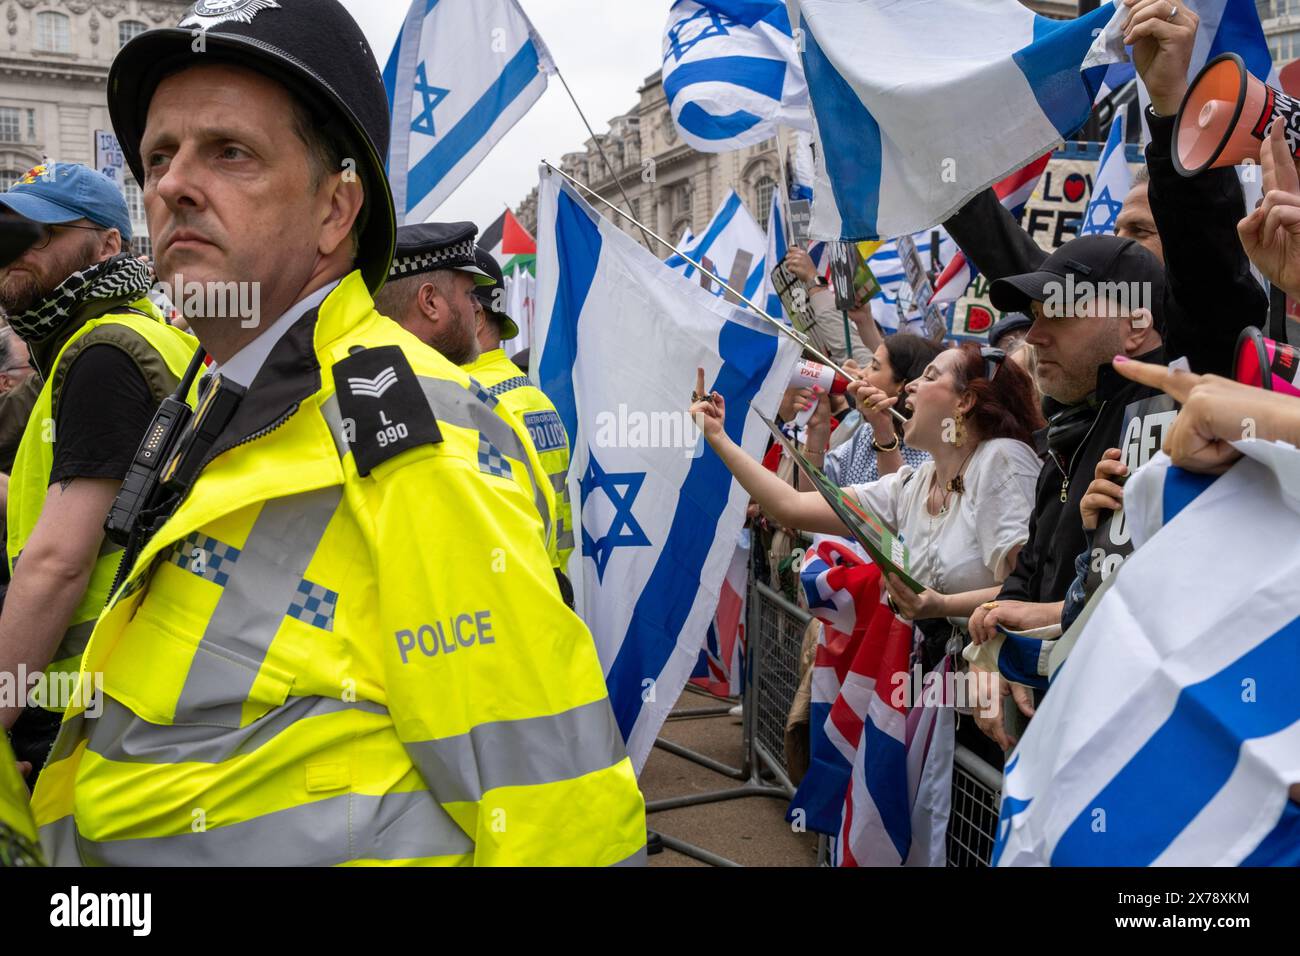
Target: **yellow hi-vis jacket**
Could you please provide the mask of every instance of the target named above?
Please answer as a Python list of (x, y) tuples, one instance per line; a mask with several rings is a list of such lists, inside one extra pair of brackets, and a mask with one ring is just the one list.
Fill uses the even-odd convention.
[(565, 429), (553, 404), (506, 355), (503, 349), (498, 348), (481, 354), (479, 358), (464, 367), (469, 374), (521, 420), (545, 468), (556, 498), (556, 540), (552, 549), (553, 563), (563, 571), (567, 569), (569, 557), (575, 546), (570, 503), (566, 480), (570, 462), (570, 449)]
[(0, 867), (41, 865), (37, 833), (29, 808), (27, 789), (18, 771), (14, 755), (4, 734), (0, 734)]
[(164, 865), (488, 864), (601, 865), (641, 861), (646, 838), (644, 803), (612, 712), (593, 638), (560, 598), (546, 551), (544, 476), (518, 425), (460, 370), (376, 311), (359, 272), (354, 272), (277, 342), (183, 502), (150, 542), (92, 633), (79, 680), (102, 677), (103, 694), (86, 708), (76, 692), (33, 798), (33, 811), (51, 864)]
[[(60, 348), (31, 413), (15, 457), (7, 498), (7, 550), (11, 574), (39, 521), (47, 495), (53, 463), (54, 430), (60, 390), (69, 368), (88, 346), (104, 344), (119, 348), (136, 363), (159, 404), (176, 387), (199, 344), (194, 337), (168, 325), (159, 309), (145, 297), (129, 305), (140, 314), (116, 311), (86, 322)], [(51, 678), (46, 688), (70, 689), (95, 621), (106, 605), (123, 550), (105, 539), (83, 596), (45, 673)], [(62, 710), (62, 690), (53, 694), (47, 689), (42, 705), (51, 710)], [(112, 383), (105, 383), (107, 395)]]

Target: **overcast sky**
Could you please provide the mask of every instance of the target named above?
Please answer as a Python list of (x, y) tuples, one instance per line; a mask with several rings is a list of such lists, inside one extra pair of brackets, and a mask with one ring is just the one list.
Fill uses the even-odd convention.
[[(609, 119), (634, 107), (641, 82), (658, 68), (663, 29), (672, 0), (521, 0), (521, 5), (547, 45), (596, 132), (607, 132)], [(434, 214), (434, 219), (446, 221), (472, 220), (485, 229), (508, 204), (513, 208), (537, 182), (537, 164), (544, 157), (557, 165), (562, 154), (579, 148), (588, 134), (558, 79), (552, 78), (544, 95)], [(404, 0), (341, 0), (367, 33), (382, 70), (410, 4)]]

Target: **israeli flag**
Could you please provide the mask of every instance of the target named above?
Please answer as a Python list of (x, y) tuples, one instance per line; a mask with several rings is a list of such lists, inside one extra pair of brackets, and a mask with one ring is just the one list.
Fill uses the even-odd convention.
[(1091, 195), (1077, 235), (1113, 235), (1124, 199), (1131, 187), (1132, 179), (1126, 157), (1125, 136), (1126, 114), (1122, 109), (1116, 115), (1094, 177)]
[(1038, 16), (1014, 0), (799, 0), (805, 71), (816, 125), (817, 165), (812, 233), (818, 239), (869, 240), (911, 234), (943, 221), (979, 191), (1061, 143), (1087, 119), (1109, 63), (1123, 60), (1123, 50), (1093, 49), (1094, 39), (1117, 9), (1113, 1), (1077, 20), (1059, 21)]
[(767, 229), (767, 245), (763, 265), (763, 281), (760, 299), (755, 301), (772, 317), (789, 321), (784, 312), (780, 297), (771, 278), (771, 273), (785, 258), (788, 248), (784, 214), (779, 187), (773, 191)]
[(690, 237), (681, 247), (686, 256), (674, 254), (663, 263), (719, 297), (727, 295), (722, 287), (696, 268), (691, 262), (700, 264), (753, 302), (764, 283), (767, 237), (747, 209), (738, 193), (732, 189), (724, 199), (700, 238)]
[(1088, 606), (1064, 640), (1078, 638), (1007, 764), (995, 857), (999, 865), (1200, 866), (1241, 865), (1300, 865), (1300, 806), (1288, 799), (1288, 787), (1300, 781), (1300, 697), (1294, 687), (1300, 664), (1300, 451), (1287, 444), (1248, 440), (1233, 444), (1246, 456), (1217, 480), (1176, 469), (1162, 452), (1131, 477), (1125, 485), (1126, 518), (1137, 549)]
[(662, 82), (674, 123), (688, 145), (701, 152), (725, 152), (756, 144), (775, 136), (779, 125), (810, 130), (807, 92), (784, 0), (677, 0), (670, 9), (663, 42)]
[(762, 454), (768, 431), (749, 406), (771, 415), (778, 404), (798, 356), (798, 346), (746, 310), (732, 306), (675, 273), (615, 225), (597, 215), (561, 176), (544, 171), (539, 191), (538, 292), (532, 377), (555, 405), (574, 449), (568, 484), (582, 541), (567, 565), (579, 611), (594, 635), (616, 717), (638, 772), (644, 764), (661, 725), (693, 671), (715, 613), (749, 498), (700, 436), (688, 412), (697, 366), (705, 369), (706, 388), (724, 395), (727, 433), (753, 457)]
[(541, 96), (555, 67), (548, 50), (515, 0), (414, 0), (383, 74), (393, 126), (387, 166), (399, 223), (424, 223)]

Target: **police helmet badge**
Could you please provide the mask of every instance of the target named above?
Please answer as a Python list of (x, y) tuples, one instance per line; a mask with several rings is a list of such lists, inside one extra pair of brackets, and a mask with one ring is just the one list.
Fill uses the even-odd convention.
[(236, 22), (250, 24), (256, 15), (266, 9), (280, 8), (280, 4), (273, 0), (200, 0), (191, 7), (189, 14), (179, 22), (178, 27), (196, 26), (206, 31), (226, 22)]

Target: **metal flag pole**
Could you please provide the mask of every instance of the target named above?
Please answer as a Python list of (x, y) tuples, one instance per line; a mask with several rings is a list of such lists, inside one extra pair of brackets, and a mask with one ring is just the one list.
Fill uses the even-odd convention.
[[(662, 245), (671, 250), (735, 297), (756, 315), (770, 324), (779, 332), (794, 340), (821, 362), (852, 381), (855, 377), (821, 352), (809, 339), (770, 315), (714, 273), (670, 243), (588, 187), (547, 161), (542, 159), (543, 165), (610, 209), (618, 215), (630, 221)], [(888, 411), (901, 426), (908, 419), (892, 406)]]
[[(627, 205), (629, 215), (634, 212), (631, 201), (627, 194), (619, 177), (609, 160), (603, 148), (600, 138), (596, 136), (592, 127), (566, 81), (561, 71), (556, 67), (555, 72), (594, 142), (602, 159), (624, 200)], [(651, 248), (651, 241), (646, 229), (634, 216), (629, 216), (630, 220), (639, 227), (647, 247)], [(611, 208), (618, 209), (611, 204)]]

